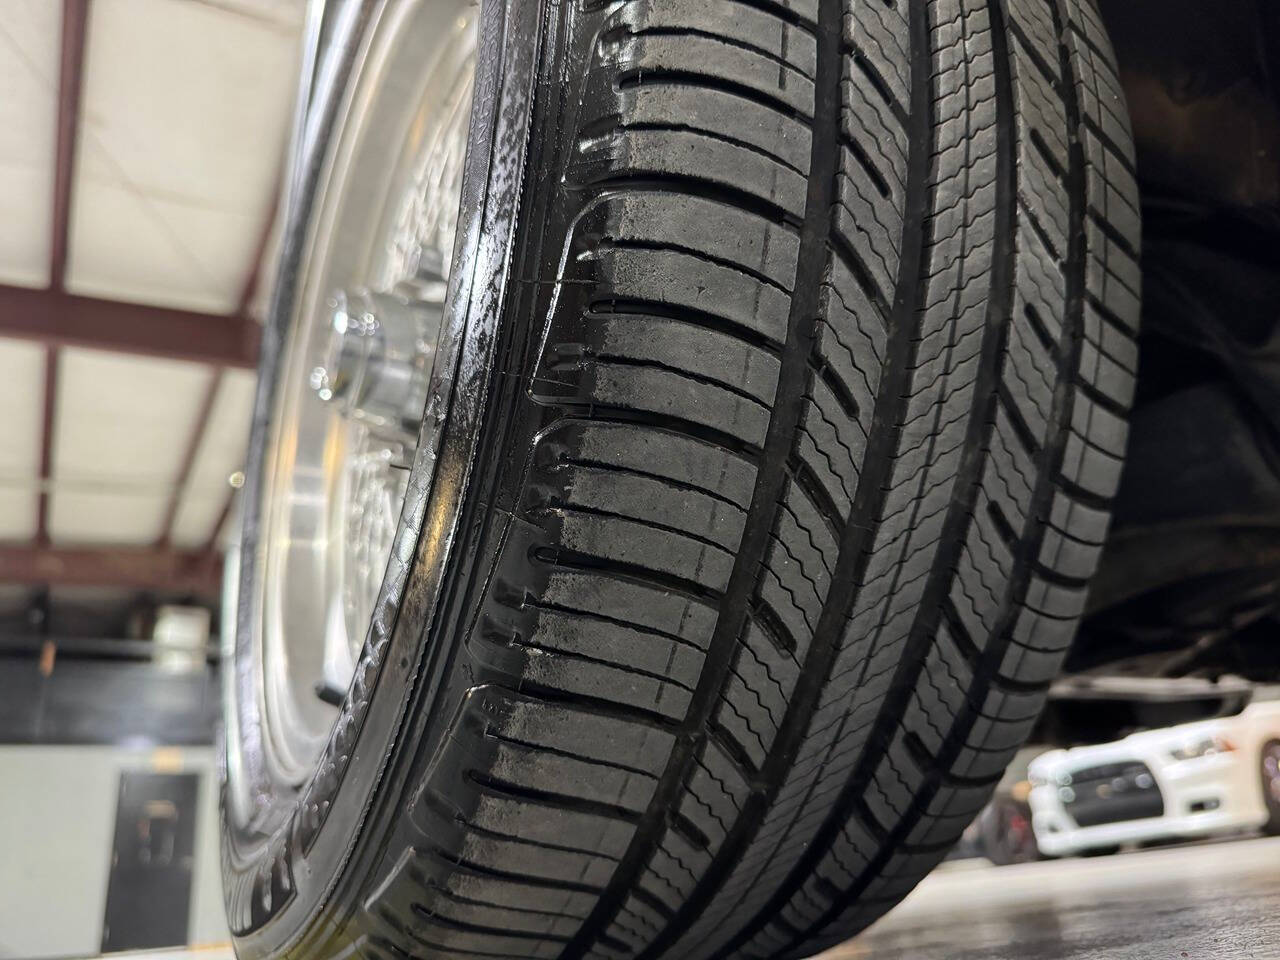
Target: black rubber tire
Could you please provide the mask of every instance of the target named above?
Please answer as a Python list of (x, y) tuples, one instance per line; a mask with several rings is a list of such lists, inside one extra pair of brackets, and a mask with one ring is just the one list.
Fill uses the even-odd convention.
[[(1107, 39), (1090, 0), (581, 0), (577, 2), (493, 1), (505, 50), (536, 50), (527, 102), (503, 100), (494, 157), (513, 156), (521, 189), (486, 369), (467, 385), (483, 412), (459, 530), (435, 618), (407, 624), (363, 663), (339, 740), (289, 834), (257, 862), (231, 842), (229, 901), (241, 956), (695, 958), (808, 956), (868, 926), (933, 868), (984, 804), (1034, 722), (1081, 614), (1119, 476), (1136, 365), (1139, 221), (1128, 121)], [(411, 567), (405, 596), (428, 574)]]
[(1275, 764), (1280, 755), (1280, 740), (1270, 740), (1263, 745), (1259, 762), (1259, 769), (1263, 801), (1268, 817), (1262, 828), (1264, 833), (1270, 836), (1280, 836), (1280, 798), (1275, 795), (1272, 789), (1272, 782), (1276, 775)]
[(1005, 866), (1036, 861), (1042, 858), (1031, 826), (1032, 814), (1027, 803), (1005, 795), (996, 795), (978, 817), (979, 833), (978, 851), (996, 866)]
[(1078, 855), (1082, 858), (1100, 858), (1118, 855), (1123, 849), (1121, 844), (1110, 845), (1088, 848), (1080, 851)]

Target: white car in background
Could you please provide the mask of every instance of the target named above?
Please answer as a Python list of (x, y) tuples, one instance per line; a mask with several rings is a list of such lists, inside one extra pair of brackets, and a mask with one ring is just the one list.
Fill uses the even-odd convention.
[(1050, 751), (1033, 760), (1028, 769), (1033, 830), (1041, 853), (1049, 857), (1100, 851), (1132, 843), (1208, 836), (1245, 829), (1280, 833), (1280, 701), (1254, 703), (1238, 715), (1137, 733), (1111, 743)]

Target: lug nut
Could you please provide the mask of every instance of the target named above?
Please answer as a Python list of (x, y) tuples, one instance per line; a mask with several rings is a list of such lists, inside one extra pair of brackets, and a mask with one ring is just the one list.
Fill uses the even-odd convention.
[(358, 289), (336, 292), (326, 302), (327, 338), (320, 363), (311, 370), (310, 385), (320, 400), (333, 404), (342, 416), (358, 420), (401, 441), (413, 442), (425, 403), (428, 376), (444, 304), (409, 297), (399, 293), (382, 293)]

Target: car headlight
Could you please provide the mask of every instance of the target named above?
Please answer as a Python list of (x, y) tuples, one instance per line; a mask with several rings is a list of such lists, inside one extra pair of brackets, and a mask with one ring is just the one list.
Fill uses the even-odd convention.
[(1183, 761), (1232, 751), (1236, 748), (1230, 741), (1218, 736), (1208, 736), (1174, 749), (1169, 753), (1175, 761)]

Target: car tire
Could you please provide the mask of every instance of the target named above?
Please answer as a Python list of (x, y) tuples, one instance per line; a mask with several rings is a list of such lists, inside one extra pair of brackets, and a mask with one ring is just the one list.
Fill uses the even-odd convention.
[(1041, 856), (1031, 824), (1032, 814), (1028, 805), (1009, 796), (996, 795), (979, 816), (980, 833), (979, 852), (995, 866), (1006, 866), (1040, 860)]
[(1079, 856), (1082, 858), (1100, 858), (1118, 855), (1123, 849), (1122, 845), (1117, 844), (1087, 848), (1080, 851)]
[[(297, 790), (260, 793), (253, 817), (223, 817), (228, 912), (239, 956), (678, 958), (809, 956), (867, 927), (939, 862), (989, 796), (1035, 721), (1083, 611), (1121, 469), (1136, 362), (1139, 220), (1128, 120), (1107, 37), (1090, 0), (580, 0), (486, 0), (455, 272), (465, 334), (436, 473), (456, 521), (433, 525), (434, 499), (410, 500), (379, 613), (314, 776)], [(267, 336), (249, 474), (242, 565), (254, 562), (254, 474), (266, 456), (271, 390), (307, 217), (296, 204)], [(251, 625), (239, 604), (234, 682), (252, 686)], [(239, 763), (255, 749), (253, 717), (240, 713), (228, 724), (228, 749)]]
[(1263, 746), (1259, 762), (1262, 796), (1267, 815), (1267, 819), (1263, 826), (1263, 831), (1270, 836), (1280, 835), (1280, 740), (1271, 740)]

